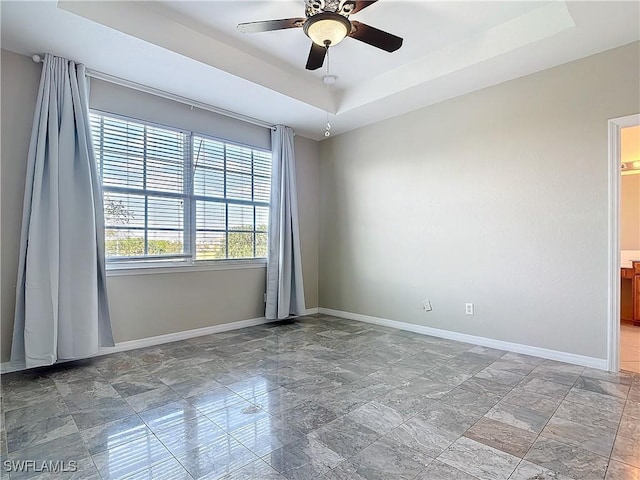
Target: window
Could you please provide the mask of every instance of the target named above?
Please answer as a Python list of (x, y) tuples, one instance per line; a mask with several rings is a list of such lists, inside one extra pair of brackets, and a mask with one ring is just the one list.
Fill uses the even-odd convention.
[(175, 262), (190, 263), (200, 260), (249, 259), (266, 257), (270, 190), (271, 152), (210, 138), (199, 134), (92, 111), (91, 116), (92, 133), (104, 198), (106, 258), (108, 262)]

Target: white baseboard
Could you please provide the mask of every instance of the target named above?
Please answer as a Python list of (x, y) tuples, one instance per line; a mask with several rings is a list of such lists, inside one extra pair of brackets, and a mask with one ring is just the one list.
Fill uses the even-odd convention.
[(446, 339), (459, 341), (496, 349), (534, 356), (603, 370), (607, 370), (607, 360), (532, 346), (471, 335), (414, 324), (354, 313), (341, 311), (320, 307), (318, 313), (399, 329)]
[[(319, 313), (413, 332), (503, 350), (545, 358), (588, 367), (606, 370), (607, 366), (606, 360), (542, 348), (481, 337), (414, 324), (354, 313), (316, 307), (305, 310), (305, 316)], [(196, 337), (254, 326), (276, 321), (261, 317), (228, 323), (168, 334), (117, 343), (114, 347), (101, 348), (94, 356), (99, 356), (178, 341)], [(25, 366), (5, 362), (0, 364), (0, 374), (25, 370)]]
[[(268, 320), (262, 316), (258, 318), (250, 319), (195, 329), (167, 334), (129, 341), (119, 342), (113, 347), (104, 347), (91, 357), (99, 356), (136, 349), (168, 343), (211, 334), (240, 329), (244, 328), (273, 322), (278, 320)], [(26, 369), (24, 364), (20, 365), (9, 362), (0, 363), (0, 374), (9, 373)]]

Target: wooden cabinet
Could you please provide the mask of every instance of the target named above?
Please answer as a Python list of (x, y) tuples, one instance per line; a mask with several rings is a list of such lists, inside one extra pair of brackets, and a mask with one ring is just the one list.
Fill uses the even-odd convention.
[(633, 313), (633, 322), (635, 326), (640, 326), (640, 261), (633, 261), (633, 273), (634, 275), (632, 281), (633, 300), (634, 304)]
[(631, 292), (633, 299), (633, 317), (632, 319), (635, 326), (640, 326), (640, 261), (633, 261), (631, 268), (621, 268), (621, 278), (631, 280)]

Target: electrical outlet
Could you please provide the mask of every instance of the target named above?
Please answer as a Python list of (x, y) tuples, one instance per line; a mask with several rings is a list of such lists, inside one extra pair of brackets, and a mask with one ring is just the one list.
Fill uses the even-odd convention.
[(430, 311), (432, 310), (432, 306), (430, 300), (429, 301), (428, 299), (423, 301), (423, 305), (422, 307), (424, 311)]
[(465, 306), (465, 311), (466, 315), (474, 315), (474, 304), (472, 303), (466, 303)]

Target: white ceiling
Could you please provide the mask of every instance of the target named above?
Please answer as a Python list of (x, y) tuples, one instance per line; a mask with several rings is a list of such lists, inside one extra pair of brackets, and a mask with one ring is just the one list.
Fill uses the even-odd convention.
[(322, 140), (327, 109), (332, 111), (332, 131), (337, 134), (436, 102), (639, 40), (640, 36), (640, 1), (541, 2), (427, 1), (382, 0), (351, 17), (404, 38), (403, 47), (392, 55), (349, 38), (330, 51), (331, 71), (339, 80), (329, 91), (320, 80), (325, 71), (308, 72), (304, 68), (311, 42), (300, 29), (250, 34), (238, 33), (236, 23), (304, 16), (303, 0), (245, 1), (167, 1), (145, 2), (59, 1), (25, 2), (1, 1), (1, 47), (27, 55), (49, 52), (82, 62), (92, 69), (272, 123), (283, 123), (294, 127), (301, 135)]

